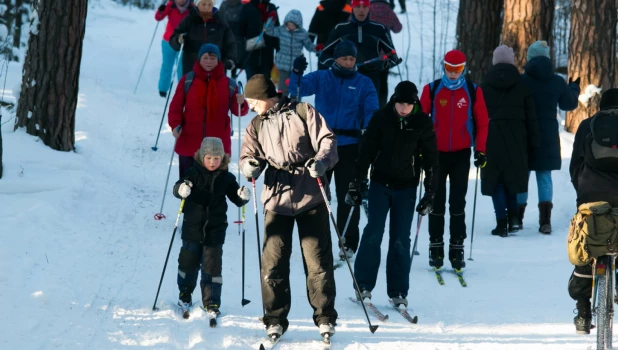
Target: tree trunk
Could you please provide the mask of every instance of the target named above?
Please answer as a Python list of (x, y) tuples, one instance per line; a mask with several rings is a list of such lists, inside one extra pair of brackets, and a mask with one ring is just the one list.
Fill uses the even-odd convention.
[(87, 0), (34, 0), (32, 11), (36, 11), (39, 23), (36, 29), (32, 30), (29, 38), (28, 49), (24, 64), (22, 86), (17, 108), (18, 126), (25, 127), (28, 133), (40, 137), (46, 145), (56, 150), (67, 151), (74, 150), (75, 113), (78, 99), (78, 86), (87, 11)]
[(501, 12), (503, 8), (504, 0), (460, 0), (457, 23), (457, 48), (465, 54), (467, 59), (467, 68), (469, 76), (475, 83), (480, 84), (483, 80), (485, 74), (491, 65), (493, 51), (499, 44), (501, 28)]
[(527, 61), (527, 48), (534, 42), (538, 40), (545, 40), (551, 48), (553, 45), (553, 28), (555, 4), (555, 0), (504, 0), (504, 22), (502, 30), (502, 43), (513, 48), (515, 55), (515, 66), (523, 70), (523, 67)]
[[(571, 4), (571, 20), (569, 44), (568, 76), (574, 78), (580, 77), (583, 91), (590, 84), (605, 90), (616, 86), (616, 40), (617, 8), (615, 0), (597, 0), (592, 3), (587, 0), (573, 0)], [(600, 95), (596, 95), (587, 104), (579, 103), (578, 108), (571, 112), (567, 113), (565, 128), (569, 132), (574, 133), (583, 119), (587, 118), (597, 112), (600, 99)]]

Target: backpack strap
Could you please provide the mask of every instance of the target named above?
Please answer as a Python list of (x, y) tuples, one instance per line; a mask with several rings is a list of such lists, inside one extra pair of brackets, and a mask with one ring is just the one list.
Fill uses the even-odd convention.
[[(293, 101), (283, 108), (290, 110), (295, 110), (296, 113), (300, 118), (303, 122), (306, 131), (308, 134), (307, 117), (307, 107), (306, 103), (295, 101)], [(262, 123), (262, 119), (256, 116), (251, 122), (258, 137), (260, 131)]]
[(474, 109), (474, 105), (476, 100), (476, 88), (477, 86), (473, 82), (466, 80), (468, 91), (471, 101), (471, 108)]
[(441, 81), (441, 79), (438, 79), (431, 83), (430, 84), (430, 97), (431, 109), (433, 112), (434, 100), (436, 91)]
[(195, 72), (194, 71), (190, 71), (190, 72), (186, 74), (185, 79), (184, 87), (185, 99), (193, 80), (195, 76)]

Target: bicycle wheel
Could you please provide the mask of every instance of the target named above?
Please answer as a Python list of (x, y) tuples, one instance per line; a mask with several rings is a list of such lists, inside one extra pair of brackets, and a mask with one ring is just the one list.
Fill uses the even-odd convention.
[(612, 337), (613, 300), (612, 285), (613, 280), (611, 275), (612, 271), (611, 266), (611, 257), (605, 256), (598, 259), (595, 273), (597, 277), (597, 298), (598, 304), (596, 309), (597, 319), (597, 350), (602, 350), (611, 349)]

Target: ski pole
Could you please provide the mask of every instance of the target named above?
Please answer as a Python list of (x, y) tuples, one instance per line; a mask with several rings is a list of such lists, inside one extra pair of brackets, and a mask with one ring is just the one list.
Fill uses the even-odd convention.
[[(421, 167), (421, 172), (419, 182), (419, 192), (418, 196), (419, 202), (422, 197), (423, 189), (423, 184), (424, 172), (422, 168)], [(413, 252), (414, 255), (420, 255), (420, 254), (416, 248), (416, 240)], [(417, 216), (417, 222), (420, 223), (421, 217), (420, 212)], [(417, 233), (416, 239), (418, 239), (418, 230)]]
[(413, 251), (410, 258), (410, 270), (411, 270), (413, 259), (415, 255), (419, 255), (416, 249), (417, 249), (417, 245), (419, 233), (420, 232), (421, 224), (423, 216), (420, 216), (420, 213), (417, 220), (417, 229), (415, 238), (413, 246)]
[[(238, 165), (240, 164), (240, 160), (241, 140), (241, 123), (240, 119), (241, 109), (241, 105), (242, 104), (238, 103), (238, 138)], [(237, 90), (239, 94), (243, 94), (243, 85), (240, 81), (237, 84)], [(240, 166), (238, 166), (237, 169), (237, 178), (240, 183), (241, 176), (240, 178)], [(240, 221), (241, 213), (241, 208), (238, 208), (238, 215)], [(243, 217), (242, 221), (244, 225), (244, 207), (244, 205), (242, 209), (243, 211)], [(239, 236), (240, 234), (240, 227), (239, 225)]]
[[(342, 237), (338, 229), (336, 221), (330, 207), (330, 204), (320, 177), (316, 178), (331, 220), (334, 226), (339, 241), (340, 247), (343, 247)], [(359, 297), (361, 294), (360, 288), (356, 279), (349, 259), (347, 254), (343, 254), (344, 258), (348, 266), (354, 283), (354, 287)], [(372, 334), (378, 329), (378, 325), (373, 326), (368, 315), (364, 302), (363, 298), (359, 298), (368, 323), (369, 325), (369, 329)]]
[(249, 55), (245, 59), (240, 70), (237, 74), (237, 78), (245, 69), (244, 68), (247, 62), (255, 50), (255, 48), (259, 43), (263, 36), (266, 30), (270, 25), (272, 21), (272, 17), (269, 17), (266, 22), (264, 26), (264, 28), (257, 38), (252, 50), (250, 51)]
[(476, 170), (475, 191), (473, 207), (473, 213), (472, 220), (471, 235), (470, 254), (468, 260), (470, 261), (474, 261), (472, 257), (473, 239), (474, 235), (475, 215), (476, 210), (477, 192), (478, 188), (479, 172), (479, 168), (478, 166)]
[[(296, 101), (300, 102), (300, 97), (301, 83), (303, 75), (299, 72), (298, 77), (299, 75), (298, 82), (296, 98)], [(303, 56), (305, 55), (301, 53), (301, 56)]]
[(245, 298), (245, 243), (245, 206), (242, 206), (242, 215), (240, 220), (235, 222), (235, 223), (239, 224), (239, 230), (242, 225), (242, 251), (241, 255), (242, 265), (242, 296), (241, 305), (244, 306), (251, 302)]
[(167, 96), (166, 101), (162, 115), (160, 125), (157, 134), (155, 145), (150, 148), (154, 151), (158, 151), (158, 147), (157, 147), (163, 122), (165, 117), (165, 114), (167, 110), (170, 98), (173, 92), (174, 77), (176, 76), (177, 69), (181, 58), (180, 57), (184, 47), (184, 41), (181, 45), (177, 59), (173, 69), (172, 78)]
[(169, 257), (172, 247), (175, 235), (176, 234), (180, 217), (183, 211), (185, 201), (184, 197), (181, 201), (180, 206), (175, 224), (173, 232), (170, 243), (166, 257), (163, 269), (160, 280), (155, 299), (153, 306), (153, 311), (159, 310), (156, 306), (160, 290), (166, 269)]
[(369, 64), (379, 61), (387, 60), (388, 58), (396, 53), (397, 52), (393, 49), (388, 53), (360, 63), (355, 66), (360, 67)]
[[(159, 212), (154, 215), (154, 219), (157, 220), (165, 219), (166, 218), (164, 214), (162, 213), (166, 196), (167, 192), (167, 189), (173, 161), (177, 140), (176, 138), (169, 163), (168, 171), (167, 175), (164, 189), (163, 193), (163, 197), (161, 207)], [(176, 130), (180, 131), (181, 127), (179, 125)]]
[(345, 226), (344, 227), (343, 233), (341, 237), (342, 244), (345, 244), (345, 237), (350, 223), (355, 210), (356, 210), (356, 206), (352, 206), (348, 215)]
[[(257, 199), (255, 179), (253, 178), (250, 180), (252, 181), (253, 199), (253, 203), (255, 216), (256, 226), (257, 247), (258, 249), (258, 259), (260, 274), (260, 282), (261, 280), (262, 267), (261, 256), (262, 258), (261, 247), (259, 229), (259, 224), (257, 206)], [(262, 305), (263, 313), (265, 316), (265, 310), (263, 301), (263, 297), (262, 300)], [(260, 286), (260, 292), (262, 291), (261, 284)]]
[[(149, 53), (153, 44), (160, 22), (158, 20), (154, 31), (154, 32), (147, 50), (147, 53), (144, 60), (138, 79), (136, 85), (134, 89), (134, 94), (135, 94), (141, 80), (142, 75), (144, 70), (147, 59), (149, 57)], [(166, 3), (162, 4), (165, 5), (165, 4)]]

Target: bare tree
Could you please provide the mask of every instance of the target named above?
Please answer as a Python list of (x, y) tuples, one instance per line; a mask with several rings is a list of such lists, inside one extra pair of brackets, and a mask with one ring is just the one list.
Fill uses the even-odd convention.
[[(581, 85), (584, 89), (591, 84), (604, 90), (616, 86), (616, 40), (617, 8), (615, 0), (596, 0), (592, 6), (589, 0), (571, 0), (571, 21), (569, 42), (568, 77), (581, 77)], [(587, 118), (597, 112), (599, 99), (597, 95), (586, 104), (580, 103), (577, 109), (571, 112), (567, 113), (565, 127), (567, 131), (574, 133), (583, 119)]]
[(491, 65), (493, 51), (499, 44), (501, 28), (501, 13), (504, 4), (504, 0), (460, 0), (457, 21), (457, 47), (466, 55), (467, 59), (468, 73), (474, 82), (481, 83), (487, 70)]
[(504, 0), (504, 22), (502, 30), (502, 43), (513, 48), (515, 55), (515, 65), (522, 69), (527, 60), (526, 57), (527, 49), (530, 44), (538, 40), (546, 40), (551, 48), (553, 45), (553, 28), (555, 4), (555, 0)]
[(25, 127), (28, 133), (39, 137), (47, 145), (54, 149), (64, 151), (74, 150), (75, 113), (78, 96), (78, 86), (87, 8), (87, 0), (66, 0), (61, 2), (56, 0), (34, 0), (33, 9), (36, 13), (31, 23), (31, 33), (29, 38), (27, 55), (24, 63), (22, 85), (17, 109), (18, 127)]

